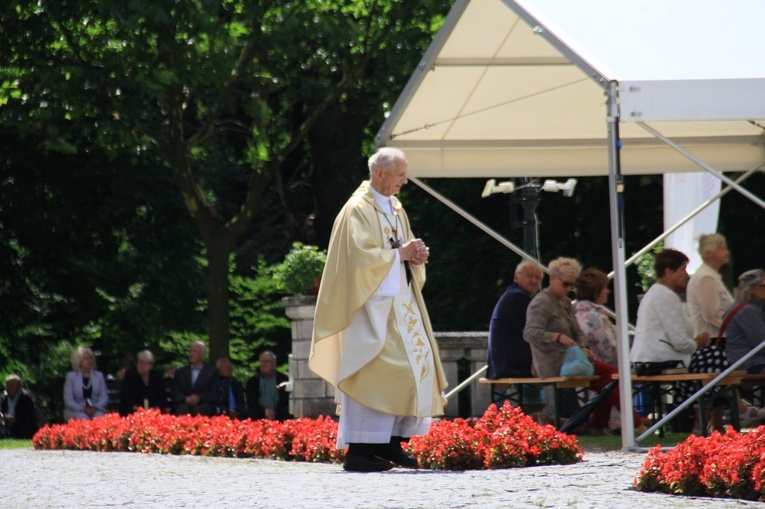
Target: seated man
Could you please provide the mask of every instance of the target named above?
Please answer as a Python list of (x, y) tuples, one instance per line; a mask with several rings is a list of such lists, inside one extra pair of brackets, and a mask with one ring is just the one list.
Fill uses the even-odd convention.
[(259, 372), (248, 380), (246, 390), (248, 410), (246, 416), (256, 419), (284, 420), (290, 418), (289, 411), (289, 397), (285, 390), (278, 385), (289, 380), (287, 376), (276, 371), (276, 355), (270, 351), (264, 351), (259, 358)]
[(219, 391), (219, 377), (217, 368), (204, 362), (207, 349), (205, 344), (199, 340), (190, 345), (189, 356), (189, 364), (178, 369), (173, 380), (173, 415), (180, 415), (188, 414), (195, 415), (214, 415), (220, 402)]
[(536, 261), (523, 260), (516, 268), (513, 283), (508, 287), (495, 306), (490, 323), (488, 346), (488, 365), (487, 378), (492, 379), (507, 377), (531, 377), (532, 356), (530, 346), (523, 338), (523, 332), (526, 322), (526, 312), (532, 297), (539, 289), (543, 274), (541, 266)]
[(0, 410), (4, 416), (5, 426), (5, 433), (8, 438), (29, 439), (34, 435), (38, 428), (36, 421), (34, 404), (32, 399), (27, 392), (23, 390), (21, 378), (17, 374), (12, 374), (7, 376), (5, 380), (6, 388), (5, 392), (0, 397)]
[(245, 402), (243, 385), (237, 379), (232, 376), (232, 363), (230, 359), (226, 357), (222, 357), (215, 363), (220, 377), (221, 399), (221, 406), (223, 413), (234, 418), (243, 418), (246, 407)]

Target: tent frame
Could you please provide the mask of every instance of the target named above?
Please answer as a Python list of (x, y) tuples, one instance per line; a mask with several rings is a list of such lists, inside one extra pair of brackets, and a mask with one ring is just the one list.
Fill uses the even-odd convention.
[[(624, 187), (620, 156), (621, 140), (619, 135), (620, 115), (619, 81), (609, 80), (587, 61), (574, 51), (515, 0), (500, 0), (565, 57), (566, 61), (572, 63), (603, 88), (606, 98), (606, 120), (609, 191), (609, 204), (611, 219), (611, 236), (614, 289), (617, 339), (617, 366), (620, 373), (630, 373), (627, 311), (626, 267), (658, 242), (709, 205), (734, 189), (764, 209), (765, 202), (738, 184), (760, 168), (763, 163), (745, 173), (734, 182), (674, 142), (643, 122), (633, 122), (658, 139), (725, 183), (728, 187), (706, 202), (627, 261), (625, 255), (624, 203), (623, 195)], [(436, 59), (471, 0), (457, 0), (447, 16), (442, 26), (400, 96), (395, 106), (376, 136), (376, 146), (384, 146), (394, 139), (392, 130), (400, 119), (429, 72), (434, 69)], [(621, 402), (622, 445), (624, 449), (637, 450), (638, 446), (634, 436), (634, 424), (632, 416), (632, 383), (621, 383), (619, 387)], [(410, 177), (413, 182), (457, 212), (523, 258), (533, 260), (533, 257), (497, 234), (416, 178)], [(511, 142), (496, 141), (492, 142), (450, 141), (443, 140), (424, 143), (437, 148), (458, 146), (462, 148), (496, 146), (509, 146)], [(447, 62), (446, 65), (488, 65), (484, 62), (461, 60), (457, 62)], [(406, 151), (408, 142), (402, 139), (395, 144)], [(674, 415), (670, 414), (651, 428), (656, 429)], [(712, 388), (718, 379), (703, 388), (696, 396)], [(648, 436), (648, 431), (638, 439)]]

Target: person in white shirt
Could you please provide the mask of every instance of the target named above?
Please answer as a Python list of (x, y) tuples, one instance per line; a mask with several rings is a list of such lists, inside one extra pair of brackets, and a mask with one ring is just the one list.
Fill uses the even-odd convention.
[(658, 277), (656, 283), (651, 286), (639, 304), (635, 336), (630, 353), (631, 362), (658, 362), (674, 360), (682, 361), (688, 367), (692, 355), (697, 349), (709, 344), (709, 333), (705, 331), (695, 334), (688, 315), (688, 309), (683, 304), (678, 294), (684, 291), (688, 280), (687, 265), (689, 258), (683, 253), (673, 249), (665, 249), (655, 255), (654, 267)]

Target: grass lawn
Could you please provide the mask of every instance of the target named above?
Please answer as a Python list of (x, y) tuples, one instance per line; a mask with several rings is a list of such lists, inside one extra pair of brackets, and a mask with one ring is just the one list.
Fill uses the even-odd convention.
[(0, 450), (5, 449), (24, 449), (26, 448), (31, 449), (33, 448), (31, 440), (17, 439), (0, 439)]
[[(580, 446), (587, 451), (595, 451), (618, 450), (622, 449), (622, 441), (621, 436), (617, 435), (613, 436), (586, 436), (577, 436), (577, 440)], [(665, 433), (664, 437), (662, 438), (655, 434), (638, 443), (638, 447), (652, 447), (659, 444), (665, 447), (672, 447), (684, 441), (689, 435), (686, 433)]]

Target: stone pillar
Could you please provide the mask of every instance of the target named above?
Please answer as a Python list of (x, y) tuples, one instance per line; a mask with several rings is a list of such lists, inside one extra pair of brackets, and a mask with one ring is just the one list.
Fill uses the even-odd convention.
[[(483, 332), (434, 332), (435, 338), (439, 346), (440, 356), (448, 383), (447, 393), (459, 385), (458, 372), (458, 367), (457, 363), (463, 359), (467, 361), (469, 365), (468, 377), (486, 365), (487, 360), (488, 332)], [(491, 401), (489, 385), (479, 384), (477, 379), (462, 390), (471, 392), (471, 407), (469, 412), (470, 416), (481, 416), (488, 407)], [(454, 417), (459, 416), (459, 410), (457, 402), (458, 395), (454, 394), (451, 398), (445, 410), (445, 417)]]
[(289, 367), (292, 384), (292, 391), (290, 397), (291, 413), (295, 418), (306, 417), (314, 418), (320, 415), (335, 417), (334, 388), (309, 370), (307, 365), (310, 350), (316, 300), (316, 296), (303, 295), (281, 299), (287, 315), (292, 321), (291, 331), (292, 341), (292, 352), (289, 359)]

